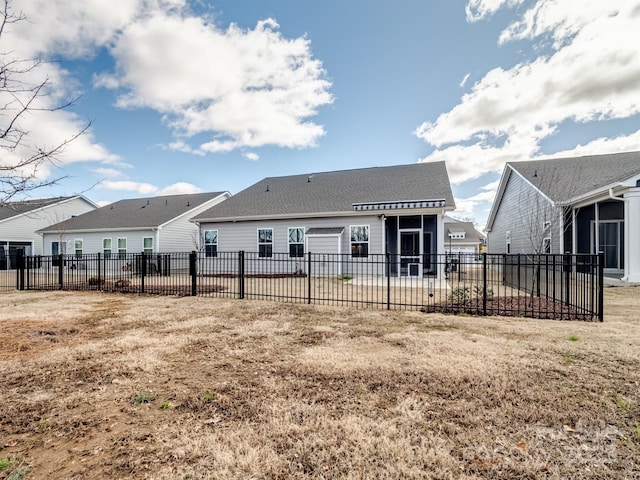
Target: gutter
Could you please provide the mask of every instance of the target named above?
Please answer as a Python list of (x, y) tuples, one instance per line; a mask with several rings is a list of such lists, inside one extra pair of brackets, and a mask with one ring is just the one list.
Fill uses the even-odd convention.
[(622, 197), (615, 196), (613, 193), (613, 188), (609, 188), (608, 191), (608, 197), (613, 200), (624, 201), (624, 198)]

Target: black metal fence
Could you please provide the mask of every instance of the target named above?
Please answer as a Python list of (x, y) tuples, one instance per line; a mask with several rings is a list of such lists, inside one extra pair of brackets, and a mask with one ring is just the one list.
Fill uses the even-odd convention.
[(42, 256), (23, 256), (20, 251), (15, 261), (16, 269), (0, 271), (0, 288), (25, 290), (83, 290), (168, 295), (197, 295), (276, 300), (291, 302), (393, 309), (410, 309), (434, 312), (479, 315), (499, 315), (572, 320), (603, 320), (603, 260), (602, 255), (515, 255), (487, 254), (479, 256), (459, 255), (426, 255), (409, 259), (394, 254), (370, 255), (365, 258), (355, 258), (350, 255), (305, 253), (303, 257), (292, 257), (287, 253), (262, 257), (258, 252), (189, 252), (150, 254), (97, 254)]

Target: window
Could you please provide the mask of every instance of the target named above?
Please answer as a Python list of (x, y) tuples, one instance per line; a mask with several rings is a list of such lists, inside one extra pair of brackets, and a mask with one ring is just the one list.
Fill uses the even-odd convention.
[(108, 259), (111, 257), (112, 249), (112, 239), (110, 238), (104, 238), (103, 241), (103, 253), (105, 258)]
[(258, 229), (258, 257), (272, 257), (273, 253), (273, 229), (269, 228), (264, 229)]
[(76, 258), (80, 258), (82, 257), (83, 249), (83, 240), (81, 239), (77, 239), (75, 240), (74, 241), (74, 251)]
[(551, 221), (545, 221), (543, 225), (543, 234), (546, 236), (543, 238), (542, 249), (542, 254), (551, 254), (551, 231), (550, 233), (551, 225)]
[(121, 259), (125, 259), (126, 257), (127, 245), (127, 238), (118, 238), (117, 241), (118, 250), (119, 258)]
[(360, 225), (358, 226), (350, 226), (350, 233), (351, 251), (352, 257), (368, 257), (369, 239), (369, 225)]
[(506, 241), (506, 253), (509, 254), (511, 253), (511, 232), (509, 231), (507, 231), (505, 235)]
[(146, 237), (144, 238), (143, 239), (143, 253), (148, 254), (152, 254), (153, 252), (153, 237)]
[(51, 251), (53, 256), (56, 256), (60, 254), (66, 254), (66, 242), (53, 241), (51, 244)]
[(291, 257), (304, 257), (304, 239), (305, 229), (301, 227), (293, 227), (288, 229), (289, 255)]
[(218, 239), (218, 230), (205, 230), (204, 235), (205, 257), (217, 257)]

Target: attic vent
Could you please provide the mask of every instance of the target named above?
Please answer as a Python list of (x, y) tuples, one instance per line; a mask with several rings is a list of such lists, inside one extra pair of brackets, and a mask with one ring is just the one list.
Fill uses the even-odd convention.
[(265, 192), (269, 192), (270, 190), (269, 189), (269, 185), (267, 184)]
[(311, 179), (313, 178), (313, 175), (309, 175), (307, 179), (307, 183), (311, 183)]
[(190, 202), (188, 201), (187, 203), (187, 207), (189, 207), (190, 206)]

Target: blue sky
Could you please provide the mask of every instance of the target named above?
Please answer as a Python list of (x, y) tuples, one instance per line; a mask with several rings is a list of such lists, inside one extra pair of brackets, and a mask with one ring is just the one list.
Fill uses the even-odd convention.
[(43, 104), (82, 95), (68, 111), (36, 115), (26, 121), (35, 142), (49, 144), (68, 137), (90, 119), (92, 129), (63, 152), (56, 167), (39, 171), (42, 177), (67, 176), (58, 186), (34, 192), (41, 196), (82, 192), (97, 203), (140, 196), (222, 190), (237, 193), (263, 177), (439, 160), (446, 160), (460, 217), (470, 217), (484, 225), (504, 162), (558, 156), (640, 150), (640, 1), (464, 0), (429, 1), (333, 0), (109, 0), (21, 0), (12, 4), (30, 19), (13, 25), (2, 37), (3, 46), (24, 58), (39, 57), (50, 61), (37, 72), (54, 80), (52, 91)]

